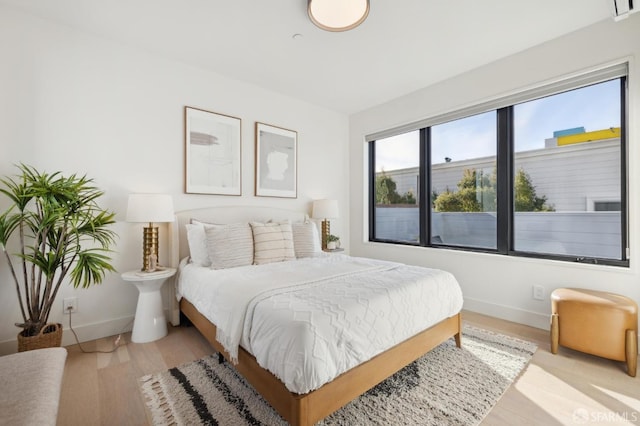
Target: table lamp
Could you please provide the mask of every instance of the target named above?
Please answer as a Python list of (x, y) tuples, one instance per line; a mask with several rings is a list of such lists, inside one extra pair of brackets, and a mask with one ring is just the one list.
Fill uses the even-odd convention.
[(174, 214), (172, 196), (165, 194), (129, 194), (126, 220), (128, 222), (143, 222), (148, 224), (143, 230), (143, 264), (142, 271), (147, 272), (154, 272), (159, 264), (159, 234), (158, 227), (154, 226), (154, 222), (174, 222)]
[(327, 248), (327, 237), (330, 233), (330, 223), (328, 219), (336, 218), (339, 217), (337, 200), (329, 199), (323, 199), (319, 200), (314, 200), (312, 208), (312, 217), (318, 219), (323, 219), (321, 224), (322, 246), (323, 251)]

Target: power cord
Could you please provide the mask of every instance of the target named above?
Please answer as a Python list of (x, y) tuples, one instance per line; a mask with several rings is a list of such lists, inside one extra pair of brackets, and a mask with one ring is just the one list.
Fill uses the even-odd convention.
[(133, 321), (132, 320), (123, 327), (121, 331), (118, 335), (114, 342), (114, 346), (112, 350), (106, 351), (98, 350), (88, 351), (84, 349), (80, 343), (77, 335), (72, 326), (71, 320), (73, 307), (69, 306), (67, 309), (69, 316), (69, 328), (72, 332), (75, 338), (77, 344), (80, 349), (82, 353), (112, 353), (116, 351), (119, 347), (127, 345), (128, 342), (124, 341), (124, 338), (122, 344), (120, 344), (123, 332)]

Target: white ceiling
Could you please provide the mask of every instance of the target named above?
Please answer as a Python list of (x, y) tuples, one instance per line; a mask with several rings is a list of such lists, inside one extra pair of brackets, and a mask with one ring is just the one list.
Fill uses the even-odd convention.
[[(357, 112), (605, 19), (611, 19), (610, 0), (371, 0), (370, 16), (361, 26), (348, 32), (334, 33), (321, 30), (310, 22), (306, 13), (306, 0), (0, 0), (0, 3), (76, 28), (279, 92), (300, 99), (346, 113)], [(302, 34), (301, 38), (293, 39), (293, 34)]]

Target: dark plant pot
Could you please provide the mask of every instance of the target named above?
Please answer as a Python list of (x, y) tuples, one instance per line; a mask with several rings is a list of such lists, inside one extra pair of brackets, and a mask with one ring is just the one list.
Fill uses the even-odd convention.
[(60, 347), (61, 345), (63, 326), (59, 323), (49, 323), (44, 326), (38, 335), (34, 336), (28, 336), (26, 337), (23, 335), (24, 331), (20, 332), (17, 337), (18, 341), (18, 351), (21, 352), (31, 350), (53, 347)]

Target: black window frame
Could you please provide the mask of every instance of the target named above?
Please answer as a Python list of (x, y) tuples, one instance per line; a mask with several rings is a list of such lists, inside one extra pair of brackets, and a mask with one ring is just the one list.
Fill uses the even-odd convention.
[[(614, 259), (519, 251), (514, 249), (514, 212), (513, 187), (514, 147), (514, 106), (537, 98), (524, 99), (506, 106), (487, 109), (496, 111), (497, 141), (496, 161), (497, 177), (497, 204), (496, 208), (497, 224), (497, 231), (496, 249), (441, 244), (432, 242), (431, 226), (431, 127), (444, 122), (430, 124), (419, 128), (420, 136), (419, 183), (418, 193), (419, 207), (419, 242), (375, 238), (375, 219), (376, 198), (375, 189), (375, 148), (376, 138), (368, 140), (369, 208), (369, 242), (386, 243), (441, 249), (488, 253), (509, 256), (524, 257), (613, 266), (629, 267), (628, 240), (627, 141), (627, 104), (628, 78), (627, 73), (588, 84), (570, 86), (551, 94), (560, 93), (607, 81), (620, 79), (620, 124), (621, 128), (620, 147), (621, 259)], [(466, 117), (462, 115), (449, 121)], [(404, 133), (400, 131), (394, 134)]]

